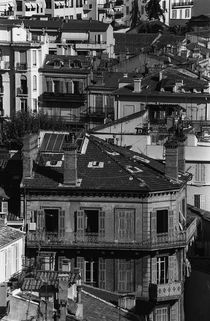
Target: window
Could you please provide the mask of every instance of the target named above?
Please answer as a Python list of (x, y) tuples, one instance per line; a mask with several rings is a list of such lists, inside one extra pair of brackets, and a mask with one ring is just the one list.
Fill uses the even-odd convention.
[(20, 82), (21, 90), (21, 94), (27, 94), (28, 93), (27, 80), (26, 76), (22, 75), (21, 74)]
[(180, 10), (180, 19), (182, 19), (182, 10)]
[(52, 4), (51, 0), (46, 0), (46, 9), (51, 9), (52, 8)]
[(134, 264), (133, 260), (118, 259), (118, 284), (117, 291), (122, 292), (130, 292), (134, 291)]
[(177, 10), (172, 10), (172, 19), (177, 19)]
[(189, 9), (185, 9), (185, 18), (189, 18), (190, 16), (190, 10)]
[(198, 208), (204, 209), (205, 211), (205, 195), (197, 194), (195, 194), (194, 197), (194, 206)]
[(36, 91), (37, 89), (37, 77), (35, 74), (33, 77), (33, 90)]
[(55, 252), (40, 252), (38, 257), (38, 261), (39, 267), (41, 270), (49, 271), (53, 271), (55, 267)]
[(81, 273), (81, 278), (83, 282), (90, 285), (95, 285), (95, 287), (98, 283), (98, 266), (97, 262), (90, 260), (86, 260), (82, 257), (77, 257), (77, 268), (79, 268)]
[(36, 66), (37, 64), (37, 54), (36, 50), (33, 50), (32, 53), (32, 60), (33, 66)]
[(33, 100), (33, 111), (35, 114), (38, 110), (38, 102), (36, 98), (34, 99)]
[(60, 91), (60, 81), (56, 80), (54, 80), (53, 83), (53, 87), (54, 91), (53, 89), (54, 93), (59, 93)]
[(135, 240), (135, 210), (133, 209), (128, 209), (118, 208), (116, 209), (115, 210), (115, 238), (116, 240), (125, 242), (127, 241), (131, 241)]
[(195, 167), (195, 174), (194, 181), (197, 182), (201, 183), (202, 181), (204, 184), (205, 180), (205, 165), (203, 164), (196, 164)]
[(160, 308), (156, 308), (155, 313), (155, 321), (169, 321), (169, 314), (168, 307), (162, 307)]
[(45, 218), (45, 226), (46, 232), (58, 232), (58, 211), (59, 213), (58, 209), (46, 209), (44, 210)]
[(157, 257), (157, 284), (164, 284), (168, 283), (168, 257), (166, 256), (160, 256), (162, 257)]
[(21, 99), (20, 105), (21, 111), (26, 112), (27, 112), (27, 99)]
[(22, 11), (22, 1), (19, 0), (16, 2), (17, 6), (17, 11)]
[(157, 233), (168, 233), (168, 210), (157, 210)]

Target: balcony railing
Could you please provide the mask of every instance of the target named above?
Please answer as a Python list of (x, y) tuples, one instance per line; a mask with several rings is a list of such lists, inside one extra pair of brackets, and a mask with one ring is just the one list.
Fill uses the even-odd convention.
[(183, 290), (183, 286), (181, 281), (177, 281), (173, 282), (164, 284), (150, 284), (149, 289), (149, 295), (151, 300), (163, 301), (167, 300), (171, 300), (178, 299), (182, 294)]
[(27, 63), (16, 63), (16, 69), (19, 70), (24, 71), (22, 70), (27, 70)]
[(194, 4), (194, 2), (192, 1), (185, 1), (187, 2), (179, 1), (181, 2), (174, 3), (172, 4), (172, 8), (184, 7), (193, 6)]
[(130, 240), (132, 239), (126, 240), (112, 239), (111, 237), (107, 237), (98, 233), (86, 233), (84, 230), (84, 233), (80, 232), (68, 234), (61, 238), (58, 233), (51, 233), (43, 231), (38, 231), (34, 232), (30, 231), (27, 235), (27, 244), (33, 246), (41, 245), (48, 246), (58, 246), (62, 247), (69, 246), (73, 247), (94, 248), (114, 248), (118, 249), (151, 250), (178, 247), (182, 247), (186, 245), (186, 233), (182, 232), (172, 236), (164, 235), (159, 236), (155, 237), (146, 238), (142, 241)]

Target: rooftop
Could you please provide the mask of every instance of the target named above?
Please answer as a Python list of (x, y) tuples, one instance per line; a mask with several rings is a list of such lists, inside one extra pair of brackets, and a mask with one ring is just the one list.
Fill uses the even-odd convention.
[(115, 191), (116, 193), (121, 192), (125, 193), (130, 192), (134, 192), (138, 194), (143, 194), (151, 192), (176, 189), (186, 182), (187, 177), (179, 174), (179, 182), (168, 179), (165, 175), (163, 164), (142, 154), (136, 153), (125, 148), (110, 144), (101, 139), (87, 134), (84, 139), (80, 152), (77, 157), (77, 164), (78, 178), (80, 182), (78, 187), (63, 185), (63, 153), (59, 153), (39, 152), (36, 165), (34, 167), (34, 173), (33, 178), (26, 178), (23, 182), (24, 186), (29, 189), (42, 190), (54, 190), (62, 192), (89, 192), (93, 193)]
[(23, 237), (25, 233), (24, 233), (19, 230), (6, 226), (1, 222), (0, 223), (0, 248), (1, 248), (8, 245), (13, 242), (14, 242)]

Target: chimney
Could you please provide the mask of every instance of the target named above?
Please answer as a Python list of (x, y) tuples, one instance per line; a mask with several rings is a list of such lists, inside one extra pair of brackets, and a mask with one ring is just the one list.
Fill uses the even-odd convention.
[(135, 78), (134, 81), (134, 92), (141, 92), (142, 90), (142, 78)]
[(185, 142), (187, 138), (183, 133), (184, 132), (180, 132), (177, 138), (178, 138), (178, 171), (185, 172)]
[(64, 153), (64, 179), (63, 181), (64, 185), (77, 185), (77, 146), (75, 142), (65, 142), (63, 147)]
[(173, 179), (177, 180), (178, 178), (178, 144), (177, 140), (173, 138), (174, 139), (170, 138), (172, 139), (168, 139), (164, 146), (165, 146), (165, 175)]
[(83, 305), (81, 297), (82, 288), (81, 285), (78, 285), (77, 288), (77, 305), (76, 318), (80, 320), (83, 320)]
[(38, 134), (28, 134), (23, 137), (23, 146), (22, 150), (23, 160), (23, 178), (30, 177), (32, 177), (33, 165), (33, 164), (37, 157), (38, 151)]

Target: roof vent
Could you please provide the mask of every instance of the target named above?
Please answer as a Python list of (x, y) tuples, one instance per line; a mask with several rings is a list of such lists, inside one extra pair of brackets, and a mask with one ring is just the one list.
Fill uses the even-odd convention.
[(88, 163), (88, 168), (103, 168), (104, 166), (104, 162), (94, 161), (92, 161)]

